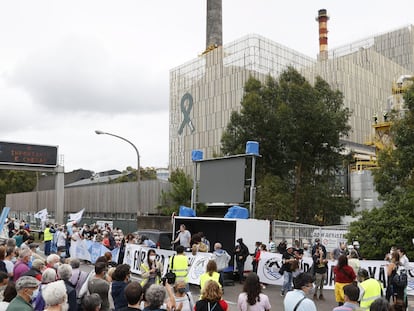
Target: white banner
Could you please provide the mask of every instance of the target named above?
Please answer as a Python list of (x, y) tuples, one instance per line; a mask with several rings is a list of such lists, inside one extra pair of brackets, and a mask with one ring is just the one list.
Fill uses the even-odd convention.
[[(282, 254), (266, 252), (261, 254), (258, 269), (258, 274), (260, 281), (266, 284), (283, 285), (283, 275), (279, 275), (279, 270), (282, 264)], [(362, 268), (366, 269), (374, 278), (382, 282), (385, 289), (387, 283), (386, 268), (387, 261), (361, 260), (360, 263)], [(334, 276), (333, 269), (336, 264), (336, 261), (329, 260), (328, 265), (327, 277), (325, 280), (324, 288), (329, 289), (334, 289)], [(414, 268), (413, 270), (414, 263), (410, 263), (410, 269), (408, 272), (408, 284), (407, 291), (409, 295), (414, 295)], [(313, 263), (312, 258), (310, 257), (304, 257), (300, 263), (300, 269), (305, 272), (309, 271)]]
[(46, 208), (42, 210), (41, 210), (34, 214), (34, 217), (41, 220), (42, 221), (46, 221), (48, 216), (48, 213)]
[(91, 255), (88, 249), (88, 248), (87, 244), (85, 240), (80, 239), (76, 241), (71, 241), (70, 252), (70, 257), (75, 258), (77, 258), (81, 260), (86, 260), (91, 262)]
[(84, 209), (80, 210), (79, 212), (75, 213), (69, 213), (69, 218), (68, 222), (75, 222), (79, 224), (83, 215), (84, 211), (86, 210)]
[[(141, 273), (140, 268), (142, 263), (147, 260), (147, 253), (150, 248), (142, 245), (130, 244), (126, 244), (125, 247), (124, 264), (128, 264), (131, 268), (131, 272), (140, 275)], [(188, 279), (188, 283), (199, 285), (199, 279), (201, 275), (206, 271), (206, 267), (208, 260), (212, 257), (212, 253), (198, 253), (195, 257), (190, 253), (186, 253), (189, 262)], [(167, 271), (170, 257), (171, 257), (177, 253), (171, 250), (159, 249), (154, 249), (156, 253), (156, 260), (160, 261), (163, 265), (163, 270), (162, 275), (165, 275)]]

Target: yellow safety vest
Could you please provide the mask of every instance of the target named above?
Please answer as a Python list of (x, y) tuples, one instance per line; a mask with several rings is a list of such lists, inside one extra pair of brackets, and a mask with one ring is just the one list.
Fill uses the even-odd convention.
[[(143, 263), (140, 268), (141, 272), (141, 276), (145, 273), (149, 272), (150, 269), (148, 265), (149, 264)], [(144, 276), (141, 282), (141, 286), (143, 286), (148, 282), (149, 278), (149, 277), (144, 278)], [(156, 275), (155, 280), (155, 284), (160, 284), (161, 280), (160, 276), (158, 275)]]
[(371, 278), (360, 283), (360, 285), (364, 290), (364, 294), (360, 302), (360, 307), (364, 310), (369, 310), (370, 306), (376, 299), (381, 297), (381, 293), (382, 289), (381, 283), (378, 280)]
[(50, 231), (50, 228), (45, 228), (44, 233), (44, 241), (51, 241), (53, 239), (53, 235)]
[(200, 276), (200, 291), (201, 293), (207, 281), (212, 280), (216, 282), (221, 288), (221, 283), (220, 285), (219, 280), (220, 274), (217, 272), (213, 272), (211, 276), (206, 272)]
[[(169, 266), (170, 270), (176, 274), (176, 281), (179, 281), (183, 280), (188, 283), (188, 276), (187, 278), (188, 270), (188, 259), (186, 255), (175, 255), (170, 258), (169, 262)], [(172, 263), (172, 259), (174, 258), (173, 266), (171, 270)]]

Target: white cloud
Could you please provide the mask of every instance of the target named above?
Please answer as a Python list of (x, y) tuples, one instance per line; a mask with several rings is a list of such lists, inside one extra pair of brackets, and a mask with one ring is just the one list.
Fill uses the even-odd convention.
[(24, 62), (17, 64), (15, 70), (8, 77), (13, 86), (21, 88), (27, 92), (35, 104), (56, 112), (90, 112), (97, 111), (103, 113), (155, 113), (159, 111), (168, 109), (168, 93), (166, 89), (159, 91), (159, 81), (154, 81), (148, 68), (125, 64), (122, 59), (123, 54), (111, 55), (102, 43), (89, 37), (70, 36), (63, 39), (57, 45), (38, 50), (28, 55)]

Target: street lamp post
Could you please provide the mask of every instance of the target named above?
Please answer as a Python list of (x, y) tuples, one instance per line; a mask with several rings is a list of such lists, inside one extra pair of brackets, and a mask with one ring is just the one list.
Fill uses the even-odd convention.
[(120, 139), (128, 143), (133, 147), (136, 152), (137, 156), (137, 182), (138, 194), (137, 192), (138, 198), (138, 215), (141, 215), (141, 206), (140, 183), (140, 157), (139, 152), (137, 148), (132, 142), (125, 138), (117, 135), (99, 130), (95, 130), (95, 133), (98, 135), (109, 135)]

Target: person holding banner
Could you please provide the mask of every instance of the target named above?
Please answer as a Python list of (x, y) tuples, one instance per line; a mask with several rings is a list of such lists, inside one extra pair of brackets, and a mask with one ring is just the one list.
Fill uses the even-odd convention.
[(161, 280), (161, 275), (163, 271), (163, 266), (161, 262), (156, 260), (156, 253), (154, 249), (149, 249), (147, 253), (147, 257), (146, 261), (143, 261), (140, 268), (142, 280), (141, 282), (141, 286), (143, 286), (147, 283), (154, 284), (160, 284)]

